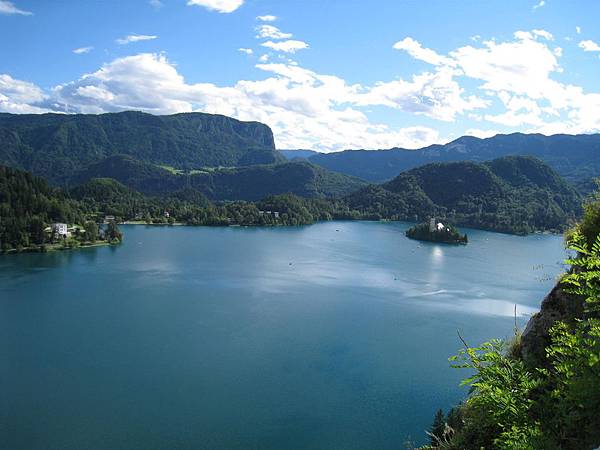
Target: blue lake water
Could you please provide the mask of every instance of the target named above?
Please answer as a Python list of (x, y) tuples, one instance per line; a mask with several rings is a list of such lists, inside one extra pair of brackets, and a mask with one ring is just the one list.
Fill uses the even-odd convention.
[(450, 407), (466, 395), (458, 383), (465, 373), (449, 367), (447, 359), (460, 348), (457, 329), (472, 346), (490, 338), (511, 336), (516, 303), (520, 326), (534, 312), (562, 269), (565, 254), (560, 236), (538, 235), (519, 237), (468, 229), (469, 246), (455, 247), (411, 241), (404, 237), (405, 223), (333, 222), (295, 228), (213, 228), (124, 226), (125, 241), (120, 247), (0, 257), (0, 440), (3, 449), (373, 449), (400, 449), (408, 439), (421, 443), (437, 409)]

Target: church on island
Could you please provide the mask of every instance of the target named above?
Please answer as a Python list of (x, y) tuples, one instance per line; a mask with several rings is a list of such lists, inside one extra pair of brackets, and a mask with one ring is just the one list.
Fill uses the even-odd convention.
[(467, 234), (463, 235), (454, 227), (450, 225), (445, 225), (441, 222), (437, 222), (435, 217), (431, 217), (428, 224), (426, 223), (419, 224), (412, 227), (406, 231), (406, 237), (417, 240), (451, 244), (460, 244), (464, 245), (468, 243)]

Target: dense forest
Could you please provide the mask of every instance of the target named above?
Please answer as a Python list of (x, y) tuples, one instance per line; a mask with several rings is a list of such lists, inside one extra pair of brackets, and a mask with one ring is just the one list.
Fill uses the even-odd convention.
[(570, 268), (543, 302), (540, 313), (532, 317), (523, 334), (517, 328), (511, 341), (493, 340), (473, 348), (463, 341), (465, 348), (451, 360), (454, 367), (468, 370), (464, 384), (470, 387), (470, 394), (465, 401), (445, 414), (441, 409), (436, 414), (430, 431), (431, 449), (503, 449), (592, 450), (600, 444), (600, 270), (600, 192), (586, 205), (582, 222), (566, 234), (566, 242), (573, 256), (567, 262)]
[(166, 116), (156, 116), (140, 112), (124, 112), (95, 115), (91, 114), (14, 114), (0, 113), (0, 164), (23, 169), (57, 184), (62, 184), (78, 171), (107, 157), (117, 154), (124, 154), (143, 162), (168, 165), (180, 169), (190, 168), (243, 166), (281, 162), (285, 160), (275, 149), (272, 132), (268, 126), (255, 122), (243, 122), (224, 116), (199, 113), (185, 113)]
[[(258, 166), (240, 169), (244, 182), (235, 187), (242, 193), (245, 186), (258, 186), (255, 190), (248, 188), (246, 194), (251, 200), (221, 201), (210, 198), (195, 180), (199, 175), (190, 176), (180, 175), (116, 155), (112, 174), (118, 176), (135, 185), (145, 177), (150, 180), (154, 171), (161, 171), (161, 178), (168, 187), (162, 195), (146, 195), (112, 178), (92, 178), (82, 184), (66, 189), (52, 188), (44, 181), (25, 172), (2, 167), (0, 183), (0, 244), (4, 250), (43, 244), (46, 239), (41, 231), (56, 221), (82, 225), (87, 222), (102, 223), (107, 216), (113, 216), (117, 222), (134, 221), (153, 224), (226, 225), (266, 226), (273, 225), (303, 225), (325, 220), (397, 220), (418, 221), (434, 216), (449, 225), (459, 225), (512, 233), (527, 233), (538, 230), (563, 231), (579, 214), (580, 196), (548, 167), (532, 157), (506, 157), (483, 164), (467, 163), (432, 164), (409, 171), (382, 185), (368, 185), (349, 195), (343, 196), (349, 186), (334, 179), (305, 162), (290, 162), (281, 173), (272, 166)], [(287, 184), (294, 175), (309, 180), (301, 192), (286, 191)], [(218, 178), (230, 175), (222, 175), (212, 177), (211, 186), (218, 191), (226, 192)], [(173, 178), (162, 178), (163, 171)], [(315, 184), (326, 191), (315, 191)]]
[(182, 223), (190, 225), (244, 225), (251, 226), (274, 225), (304, 225), (323, 220), (356, 218), (342, 201), (303, 198), (292, 194), (269, 196), (258, 202), (250, 202), (242, 201), (213, 203), (201, 193), (193, 189), (184, 189), (177, 191), (166, 197), (147, 197), (112, 179), (93, 179), (83, 185), (70, 189), (70, 196), (78, 201), (87, 216), (100, 220), (106, 215), (112, 215), (119, 221), (138, 221), (155, 224)]
[(43, 244), (45, 239), (44, 230), (49, 223), (56, 222), (78, 223), (82, 222), (83, 215), (78, 203), (68, 200), (61, 191), (50, 187), (44, 180), (33, 176), (28, 173), (0, 166), (0, 249), (5, 250), (17, 247), (27, 247), (33, 244)]
[(233, 201), (237, 200), (258, 201), (270, 195), (290, 193), (309, 198), (342, 196), (350, 193), (365, 185), (364, 181), (345, 175), (329, 171), (318, 166), (303, 161), (268, 165), (257, 165), (234, 168), (209, 168), (187, 171), (170, 169), (139, 161), (125, 155), (115, 155), (91, 165), (71, 177), (70, 184), (75, 185), (84, 183), (92, 178), (113, 178), (127, 186), (148, 195), (168, 196), (174, 192), (186, 188), (192, 188), (201, 192), (213, 201)]
[(346, 197), (346, 201), (351, 209), (359, 211), (362, 216), (377, 219), (384, 219), (417, 221), (436, 216), (451, 224), (504, 232), (525, 234), (538, 230), (561, 231), (581, 213), (579, 194), (546, 165), (539, 160), (531, 157), (505, 157), (481, 164), (466, 162), (429, 164), (403, 173), (388, 183), (368, 186)]

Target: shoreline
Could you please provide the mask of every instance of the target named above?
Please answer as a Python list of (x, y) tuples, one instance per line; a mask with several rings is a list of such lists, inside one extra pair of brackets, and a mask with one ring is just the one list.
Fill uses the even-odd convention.
[[(171, 224), (165, 223), (148, 223), (144, 221), (136, 221), (134, 220), (119, 222), (118, 225), (131, 225), (160, 226), (165, 227), (176, 226), (199, 227), (229, 227), (262, 228), (289, 227), (308, 226), (320, 223), (335, 222), (361, 222), (384, 223), (397, 223), (416, 224), (420, 223), (407, 220), (402, 220), (382, 219), (378, 220), (360, 219), (334, 219), (332, 220), (324, 220), (316, 221), (311, 223), (295, 225), (275, 224), (262, 225), (258, 224), (225, 224), (221, 225), (199, 224), (191, 224), (183, 222), (175, 222)], [(535, 230), (529, 233), (521, 233), (504, 231), (486, 228), (477, 228), (469, 226), (456, 225), (456, 227), (473, 230), (491, 232), (515, 236), (544, 235), (549, 235), (562, 236), (565, 231), (539, 230)]]
[(117, 245), (120, 243), (113, 243), (106, 241), (98, 241), (94, 243), (88, 243), (77, 246), (67, 247), (62, 244), (53, 244), (39, 245), (27, 247), (20, 249), (13, 248), (0, 252), (0, 255), (13, 255), (27, 253), (46, 253), (81, 249), (101, 247), (108, 246)]

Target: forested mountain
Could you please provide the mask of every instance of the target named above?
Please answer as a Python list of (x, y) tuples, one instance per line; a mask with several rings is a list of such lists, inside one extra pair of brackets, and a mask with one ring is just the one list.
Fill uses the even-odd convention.
[(255, 122), (243, 122), (224, 116), (199, 113), (185, 113), (166, 116), (156, 116), (139, 112), (123, 112), (97, 115), (33, 114), (0, 114), (0, 164), (22, 169), (43, 177), (54, 183), (62, 183), (78, 171), (107, 157), (117, 154), (125, 154), (143, 162), (166, 165), (182, 169), (223, 166), (227, 167), (280, 162), (285, 160), (275, 149), (272, 132), (268, 126)]
[(77, 174), (70, 181), (71, 185), (81, 184), (93, 178), (112, 178), (147, 195), (168, 195), (184, 188), (192, 188), (202, 193), (212, 200), (237, 200), (258, 201), (270, 195), (290, 193), (309, 198), (341, 196), (348, 194), (364, 186), (365, 182), (343, 174), (332, 172), (307, 162), (289, 162), (272, 165), (257, 165), (237, 168), (197, 170), (179, 173), (162, 168), (152, 164), (140, 162), (128, 156), (118, 155), (103, 160), (90, 166)]
[(532, 157), (506, 157), (480, 164), (471, 162), (433, 163), (403, 173), (384, 185), (371, 185), (346, 197), (349, 207), (373, 218), (386, 218), (400, 220), (422, 220), (432, 216), (444, 218), (455, 224), (499, 231), (526, 233), (536, 230), (563, 230), (570, 219), (575, 219), (580, 213), (580, 195), (544, 163)]
[(83, 217), (83, 213), (78, 203), (67, 198), (61, 190), (49, 187), (45, 180), (35, 177), (28, 173), (10, 168), (0, 166), (0, 250), (5, 250), (17, 247), (26, 247), (32, 244), (40, 244), (44, 242), (45, 235), (44, 228), (52, 222), (81, 223)]
[(417, 150), (409, 150), (398, 148), (387, 150), (350, 150), (334, 153), (312, 155), (308, 159), (313, 163), (335, 171), (355, 176), (373, 182), (383, 182), (396, 176), (401, 172), (433, 162), (473, 161), (480, 162), (508, 155), (536, 156), (569, 181), (590, 190), (594, 185), (588, 181), (592, 178), (600, 176), (600, 134), (590, 135), (562, 135), (546, 136), (538, 134), (528, 134), (516, 133), (508, 135), (498, 135), (485, 139), (465, 136), (445, 145), (435, 145)]

